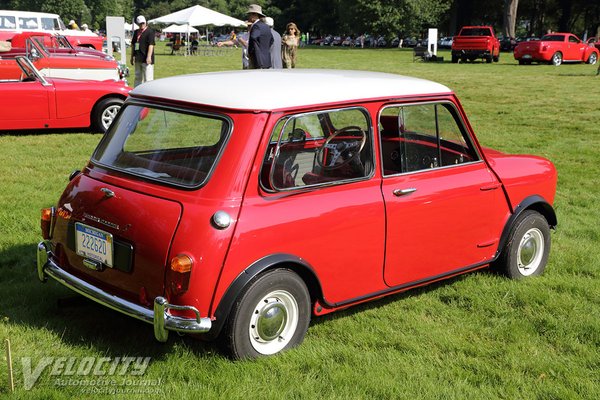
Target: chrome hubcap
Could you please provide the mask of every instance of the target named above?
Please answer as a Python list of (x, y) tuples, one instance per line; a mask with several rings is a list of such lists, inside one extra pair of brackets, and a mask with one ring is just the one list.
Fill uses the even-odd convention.
[(528, 276), (534, 273), (540, 266), (544, 252), (544, 238), (542, 232), (536, 228), (532, 228), (526, 232), (521, 239), (518, 250), (517, 259), (517, 265), (520, 273), (525, 276)]
[(295, 299), (289, 292), (282, 290), (277, 290), (268, 294), (259, 301), (254, 308), (249, 327), (250, 341), (254, 349), (259, 353), (267, 355), (276, 353), (282, 350), (287, 345), (294, 334), (298, 323), (298, 305)]
[(120, 105), (114, 105), (107, 107), (102, 114), (101, 118), (103, 127), (106, 131), (108, 129), (116, 116), (121, 107)]

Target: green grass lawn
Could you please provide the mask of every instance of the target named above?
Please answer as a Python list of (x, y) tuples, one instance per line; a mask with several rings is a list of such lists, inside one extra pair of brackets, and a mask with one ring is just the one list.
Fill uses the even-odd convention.
[[(510, 54), (502, 53), (499, 63), (450, 64), (450, 52), (441, 52), (446, 63), (413, 62), (411, 50), (364, 50), (308, 48), (299, 51), (299, 67), (374, 70), (421, 77), (445, 84), (458, 94), (482, 145), (508, 152), (537, 154), (552, 159), (560, 173), (555, 207), (559, 219), (545, 276), (516, 283), (484, 270), (313, 320), (303, 345), (276, 357), (232, 363), (214, 345), (172, 335), (165, 345), (154, 341), (151, 327), (78, 297), (59, 306), (56, 299), (67, 299), (73, 294), (55, 282), (40, 285), (34, 268), (36, 243), (40, 240), (39, 209), (56, 203), (71, 171), (82, 167), (102, 136), (85, 132), (14, 134), (0, 135), (0, 296), (0, 344), (11, 338), (17, 391), (9, 397), (3, 345), (0, 354), (0, 398), (90, 398), (85, 387), (74, 384), (62, 385), (48, 367), (31, 390), (25, 390), (22, 359), (31, 357), (33, 369), (43, 357), (152, 357), (144, 376), (116, 375), (117, 383), (90, 387), (111, 396), (111, 390), (136, 398), (259, 399), (495, 399), (596, 399), (600, 390), (600, 201), (600, 77), (595, 77), (596, 65), (518, 66)], [(157, 53), (155, 78), (187, 73), (235, 69), (241, 66), (240, 49), (229, 49), (223, 56), (165, 56), (160, 43)], [(160, 386), (142, 386), (143, 380), (152, 380)], [(74, 376), (70, 378), (91, 380), (100, 376)]]

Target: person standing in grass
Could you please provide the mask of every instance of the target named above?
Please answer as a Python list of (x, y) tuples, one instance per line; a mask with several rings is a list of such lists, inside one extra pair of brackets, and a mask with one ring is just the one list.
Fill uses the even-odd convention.
[(255, 4), (250, 4), (247, 14), (249, 22), (253, 23), (249, 31), (248, 52), (250, 69), (266, 69), (271, 68), (271, 60), (270, 49), (274, 39), (271, 30), (263, 20), (265, 16), (262, 11), (262, 7)]
[(299, 45), (300, 37), (300, 33), (295, 23), (291, 22), (286, 25), (286, 30), (282, 38), (282, 56), (283, 64), (284, 68), (295, 68), (297, 57), (297, 50)]
[(273, 42), (270, 48), (271, 64), (273, 69), (282, 69), (282, 40), (281, 36), (278, 32), (274, 30), (273, 25), (274, 27), (274, 20), (270, 17), (265, 17), (265, 23), (271, 28), (271, 32), (273, 36)]
[(142, 83), (153, 80), (154, 72), (154, 57), (155, 35), (154, 30), (148, 27), (144, 16), (141, 15), (136, 18), (136, 22), (140, 27), (133, 33), (131, 45), (132, 49), (131, 64), (135, 66), (135, 78), (134, 87)]

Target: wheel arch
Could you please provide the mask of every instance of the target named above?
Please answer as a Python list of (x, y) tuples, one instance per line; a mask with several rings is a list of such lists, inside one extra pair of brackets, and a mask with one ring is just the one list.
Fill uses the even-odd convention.
[(101, 97), (96, 100), (94, 104), (90, 113), (90, 127), (94, 127), (95, 120), (94, 122), (94, 120), (96, 115), (98, 111), (98, 107), (101, 102), (107, 99), (112, 98), (118, 99), (124, 101), (127, 99), (127, 96), (117, 93), (107, 93)]
[(210, 338), (214, 338), (219, 335), (229, 315), (234, 303), (240, 294), (249, 283), (257, 276), (265, 272), (281, 268), (285, 268), (290, 270), (297, 274), (304, 282), (310, 294), (311, 303), (323, 297), (321, 285), (317, 275), (314, 270), (306, 261), (299, 257), (288, 254), (272, 254), (256, 261), (240, 273), (232, 283), (228, 287), (215, 310), (214, 315), (215, 319), (211, 331), (204, 336)]
[(499, 257), (504, 248), (514, 225), (519, 216), (524, 212), (528, 210), (538, 211), (546, 220), (551, 229), (555, 229), (557, 224), (557, 216), (552, 206), (542, 197), (538, 195), (534, 195), (526, 198), (519, 204), (515, 208), (513, 213), (506, 223), (501, 236), (496, 254), (495, 259)]

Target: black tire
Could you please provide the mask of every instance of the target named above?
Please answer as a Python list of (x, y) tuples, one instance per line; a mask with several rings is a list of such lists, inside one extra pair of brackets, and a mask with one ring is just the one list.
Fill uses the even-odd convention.
[(526, 65), (526, 62), (523, 60), (518, 60), (519, 65)]
[(492, 63), (493, 59), (493, 56), (491, 55), (487, 56), (485, 58), (486, 63)]
[(498, 55), (494, 56), (493, 57), (493, 62), (499, 62), (500, 54), (499, 52)]
[(455, 55), (452, 55), (451, 58), (451, 62), (454, 63), (458, 63), (459, 59), (459, 57)]
[(544, 271), (547, 263), (551, 242), (549, 225), (545, 218), (538, 212), (531, 210), (526, 210), (517, 219), (512, 227), (506, 244), (499, 258), (494, 262), (493, 267), (499, 272), (512, 279), (523, 279), (529, 277), (541, 275)]
[(593, 65), (597, 63), (598, 59), (598, 57), (596, 53), (591, 53), (587, 60), (587, 63), (591, 65)]
[(562, 64), (563, 58), (562, 53), (558, 52), (554, 53), (551, 59), (550, 63), (555, 66), (559, 66)]
[(250, 359), (275, 354), (300, 344), (303, 340), (310, 322), (311, 312), (311, 302), (309, 293), (302, 279), (289, 269), (276, 269), (260, 275), (252, 280), (241, 293), (232, 308), (222, 338), (225, 345), (234, 359)]
[(107, 131), (124, 102), (122, 99), (114, 97), (110, 97), (102, 100), (95, 105), (92, 112), (91, 121), (93, 129), (104, 134)]

